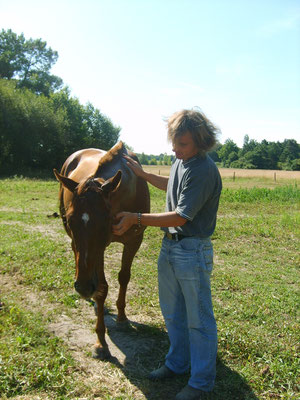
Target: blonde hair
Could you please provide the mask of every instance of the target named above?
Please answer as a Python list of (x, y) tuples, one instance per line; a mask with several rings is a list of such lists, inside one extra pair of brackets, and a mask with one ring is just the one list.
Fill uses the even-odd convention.
[(199, 151), (206, 152), (210, 151), (217, 143), (217, 135), (219, 134), (219, 130), (205, 115), (205, 114), (197, 110), (187, 110), (186, 109), (176, 112), (168, 118), (167, 122), (168, 134), (168, 140), (173, 141), (179, 137), (189, 132), (190, 132), (193, 138), (195, 144), (199, 149)]

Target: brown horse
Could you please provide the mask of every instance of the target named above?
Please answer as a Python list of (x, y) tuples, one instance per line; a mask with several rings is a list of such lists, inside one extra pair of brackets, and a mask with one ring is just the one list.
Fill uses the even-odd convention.
[(112, 224), (115, 216), (119, 211), (150, 212), (150, 200), (148, 187), (145, 181), (135, 175), (127, 165), (122, 154), (128, 154), (133, 158), (137, 160), (135, 155), (127, 151), (122, 142), (120, 142), (107, 152), (97, 149), (87, 149), (78, 151), (71, 155), (65, 162), (60, 173), (54, 169), (55, 176), (60, 182), (60, 212), (65, 229), (72, 240), (72, 247), (75, 257), (76, 266), (75, 289), (83, 298), (95, 300), (97, 307), (97, 319), (96, 330), (98, 341), (95, 347), (94, 357), (102, 359), (109, 358), (110, 354), (105, 338), (104, 305), (108, 290), (108, 286), (104, 272), (104, 250), (112, 242), (120, 242), (124, 244), (121, 269), (118, 276), (120, 288), (118, 298), (116, 303), (118, 311), (117, 322), (128, 321), (125, 312), (125, 300), (127, 287), (130, 277), (130, 272), (133, 259), (141, 244), (143, 237), (144, 227), (134, 226), (122, 236), (115, 236), (112, 232)]

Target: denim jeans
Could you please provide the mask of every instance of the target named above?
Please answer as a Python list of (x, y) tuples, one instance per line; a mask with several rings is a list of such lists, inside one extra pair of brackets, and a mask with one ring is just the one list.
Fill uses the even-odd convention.
[(216, 370), (217, 340), (217, 329), (213, 311), (211, 296), (210, 277), (213, 266), (213, 250), (210, 238), (203, 239), (194, 237), (183, 239), (177, 242), (164, 237), (158, 263), (159, 296), (162, 313), (164, 317), (170, 341), (170, 346), (165, 365), (177, 374), (186, 373), (191, 367), (191, 376), (188, 383), (192, 387), (206, 391), (211, 391), (214, 385)]

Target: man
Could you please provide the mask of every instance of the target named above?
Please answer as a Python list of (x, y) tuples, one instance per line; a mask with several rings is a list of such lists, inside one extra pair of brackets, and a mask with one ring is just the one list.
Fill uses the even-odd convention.
[(201, 112), (193, 110), (182, 110), (172, 115), (168, 121), (168, 139), (171, 140), (176, 157), (168, 177), (147, 173), (132, 158), (126, 157), (128, 164), (135, 173), (159, 189), (167, 191), (166, 202), (166, 213), (146, 214), (122, 212), (116, 216), (119, 221), (113, 228), (113, 233), (121, 235), (134, 224), (161, 227), (165, 233), (158, 261), (158, 274), (160, 306), (164, 317), (170, 341), (170, 346), (164, 366), (151, 372), (149, 378), (153, 380), (160, 380), (184, 373), (191, 369), (191, 375), (188, 384), (176, 395), (176, 400), (197, 400), (213, 389), (216, 374), (217, 330), (212, 306), (210, 280), (213, 264), (213, 250), (210, 238), (215, 229), (217, 212), (222, 186), (219, 172), (213, 160), (206, 154), (216, 143), (217, 128)]

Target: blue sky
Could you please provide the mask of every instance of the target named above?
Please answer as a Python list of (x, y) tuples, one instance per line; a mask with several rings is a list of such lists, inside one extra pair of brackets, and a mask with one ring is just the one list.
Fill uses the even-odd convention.
[(288, 137), (300, 141), (300, 0), (82, 0), (9, 0), (0, 0), (0, 29), (12, 29), (16, 34), (24, 33), (26, 39), (41, 38), (54, 50), (58, 51), (59, 59), (51, 71), (60, 77), (82, 104), (91, 103), (121, 128), (120, 138), (138, 152), (149, 154), (172, 153), (171, 145), (166, 141), (166, 129), (164, 119), (174, 112), (184, 108), (199, 107), (221, 129), (220, 142), (230, 137), (238, 146), (242, 146), (245, 134), (254, 140), (282, 141)]

